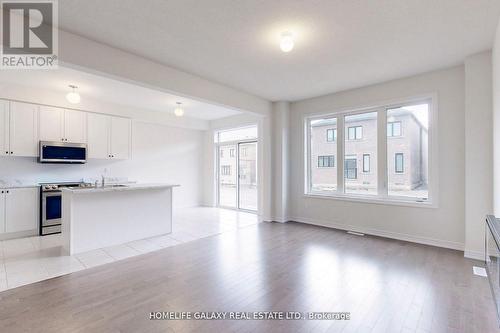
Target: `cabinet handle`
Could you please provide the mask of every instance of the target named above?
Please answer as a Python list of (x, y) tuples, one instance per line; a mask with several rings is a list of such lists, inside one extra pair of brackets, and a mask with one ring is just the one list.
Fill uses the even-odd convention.
[(1, 191), (2, 195), (4, 192), (5, 191)]
[(6, 191), (6, 193), (9, 193), (9, 191)]
[(11, 154), (13, 154), (12, 150), (10, 153)]
[(6, 154), (9, 154), (9, 151), (6, 151)]

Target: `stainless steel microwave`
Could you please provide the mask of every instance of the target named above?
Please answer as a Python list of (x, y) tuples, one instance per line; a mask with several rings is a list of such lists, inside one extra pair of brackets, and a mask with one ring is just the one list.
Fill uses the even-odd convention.
[(82, 143), (56, 142), (40, 141), (39, 148), (39, 162), (44, 163), (79, 164), (86, 163), (87, 159), (87, 145)]

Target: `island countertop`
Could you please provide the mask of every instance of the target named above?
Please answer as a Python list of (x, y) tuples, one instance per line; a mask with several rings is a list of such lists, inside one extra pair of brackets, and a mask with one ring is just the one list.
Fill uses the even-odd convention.
[(62, 192), (70, 192), (73, 194), (80, 194), (99, 193), (104, 192), (125, 191), (140, 190), (169, 188), (178, 187), (181, 185), (175, 184), (152, 183), (138, 184), (135, 183), (131, 184), (110, 184), (103, 187), (98, 185), (97, 187), (69, 188), (71, 187), (62, 188)]
[(130, 183), (124, 186), (109, 185), (104, 187), (76, 188), (64, 188), (62, 198), (62, 221), (61, 225), (63, 246), (70, 254), (74, 254), (117, 245), (146, 238), (168, 234), (172, 232), (172, 210), (173, 188), (179, 185), (167, 184), (144, 184)]

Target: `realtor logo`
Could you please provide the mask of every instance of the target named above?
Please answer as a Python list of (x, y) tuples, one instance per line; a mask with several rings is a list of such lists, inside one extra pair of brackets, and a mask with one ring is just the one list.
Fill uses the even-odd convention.
[(57, 21), (58, 17), (57, 12), (57, 0), (42, 0), (20, 1), (10, 0), (12, 1), (1, 1), (2, 15), (1, 34), (2, 40), (1, 59), (0, 68), (5, 69), (53, 69), (57, 68), (57, 52), (58, 48)]

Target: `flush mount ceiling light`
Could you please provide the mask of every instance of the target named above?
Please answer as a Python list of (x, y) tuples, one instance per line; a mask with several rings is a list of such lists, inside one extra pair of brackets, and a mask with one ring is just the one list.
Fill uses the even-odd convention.
[(294, 41), (292, 33), (288, 31), (281, 33), (280, 48), (281, 50), (286, 53), (291, 51), (294, 47)]
[(67, 93), (66, 98), (68, 101), (69, 102), (73, 104), (79, 104), (81, 99), (79, 94), (75, 91), (78, 87), (74, 85), (69, 85), (69, 86), (72, 90), (71, 92)]
[(182, 107), (181, 108), (182, 103), (180, 102), (176, 102), (177, 106), (174, 110), (175, 115), (178, 117), (180, 117), (184, 115), (184, 111)]

